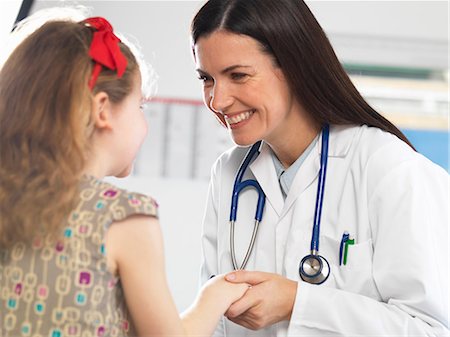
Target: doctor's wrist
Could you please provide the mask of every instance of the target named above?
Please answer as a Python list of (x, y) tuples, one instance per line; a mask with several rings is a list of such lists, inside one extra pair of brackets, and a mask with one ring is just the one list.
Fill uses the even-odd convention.
[(288, 281), (285, 288), (285, 295), (284, 308), (283, 312), (285, 313), (283, 319), (284, 320), (290, 320), (293, 312), (297, 294), (298, 282), (290, 280), (286, 280)]

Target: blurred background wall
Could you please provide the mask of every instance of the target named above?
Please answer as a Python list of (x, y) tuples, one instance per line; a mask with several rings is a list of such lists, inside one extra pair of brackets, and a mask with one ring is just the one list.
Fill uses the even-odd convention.
[[(198, 284), (201, 224), (211, 166), (217, 156), (232, 145), (226, 132), (201, 103), (201, 85), (197, 78), (191, 52), (189, 33), (190, 20), (203, 2), (194, 1), (48, 1), (34, 0), (30, 12), (49, 7), (80, 4), (89, 7), (93, 16), (106, 16), (117, 30), (133, 41), (138, 41), (146, 58), (159, 76), (157, 93), (149, 103), (146, 111), (150, 126), (149, 135), (137, 159), (133, 175), (125, 179), (109, 179), (120, 186), (154, 196), (160, 203), (161, 222), (165, 239), (166, 261), (169, 283), (179, 310), (185, 309), (194, 298)], [(449, 70), (448, 1), (306, 1), (328, 35), (341, 61), (362, 94), (375, 108), (402, 129), (419, 151), (449, 171)], [(1, 0), (1, 42), (3, 46), (22, 1)]]

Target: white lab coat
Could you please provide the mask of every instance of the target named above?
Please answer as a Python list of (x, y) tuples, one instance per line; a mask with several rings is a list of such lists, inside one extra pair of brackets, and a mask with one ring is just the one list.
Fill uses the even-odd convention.
[[(286, 321), (258, 331), (247, 330), (224, 318), (219, 324), (215, 336), (447, 336), (449, 323), (449, 235), (449, 176), (447, 172), (430, 161), (393, 135), (371, 127), (332, 126), (330, 131), (329, 154), (320, 236), (320, 253), (330, 262), (331, 274), (323, 285), (311, 285), (300, 280), (298, 271), (300, 259), (309, 253), (320, 162), (321, 139), (317, 144), (298, 171), (285, 201), (282, 196), (268, 145), (264, 144), (260, 154), (249, 167), (244, 178), (256, 178), (266, 195), (266, 206), (253, 252), (246, 269), (280, 274), (298, 282), (297, 294), (290, 323)], [(201, 278), (204, 283), (212, 274), (231, 272), (229, 221), (232, 188), (237, 170), (248, 149), (236, 147), (220, 156), (213, 167), (202, 235), (203, 256)], [(235, 236), (236, 254), (239, 265), (247, 249), (253, 227), (257, 196), (253, 188), (240, 193)], [(339, 248), (343, 231), (347, 231), (355, 238), (355, 245), (349, 247), (347, 264), (339, 266)]]

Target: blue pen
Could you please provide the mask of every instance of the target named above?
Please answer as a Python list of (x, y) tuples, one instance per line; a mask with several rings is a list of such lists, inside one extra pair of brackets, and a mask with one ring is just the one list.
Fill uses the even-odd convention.
[(350, 236), (349, 237), (349, 233), (347, 231), (343, 231), (345, 232), (343, 233), (340, 245), (339, 258), (339, 265), (343, 264), (342, 263), (343, 254), (344, 248), (346, 241), (348, 241)]

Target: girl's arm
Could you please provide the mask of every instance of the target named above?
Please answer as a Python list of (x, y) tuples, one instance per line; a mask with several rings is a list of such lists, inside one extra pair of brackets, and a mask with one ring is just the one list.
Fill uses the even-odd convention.
[(182, 319), (184, 328), (188, 335), (192, 334), (204, 336), (211, 336), (215, 329), (221, 316), (225, 313), (232, 303), (242, 297), (247, 290), (249, 285), (245, 283), (236, 284), (240, 287), (232, 287), (230, 283), (225, 280), (223, 275), (219, 275), (208, 281), (202, 288), (194, 303), (186, 311), (182, 313)]
[(211, 335), (220, 318), (230, 305), (244, 294), (248, 287), (246, 284), (232, 284), (227, 282), (220, 276), (210, 280), (200, 292), (194, 303), (183, 315), (183, 320), (181, 320), (168, 287), (164, 264), (163, 243), (162, 236), (158, 220), (152, 217), (140, 215), (130, 217), (122, 221), (114, 223), (108, 230), (106, 245), (108, 262), (110, 270), (117, 273), (120, 277), (124, 291), (127, 304), (135, 326), (140, 336), (182, 336), (187, 335), (206, 336)]

